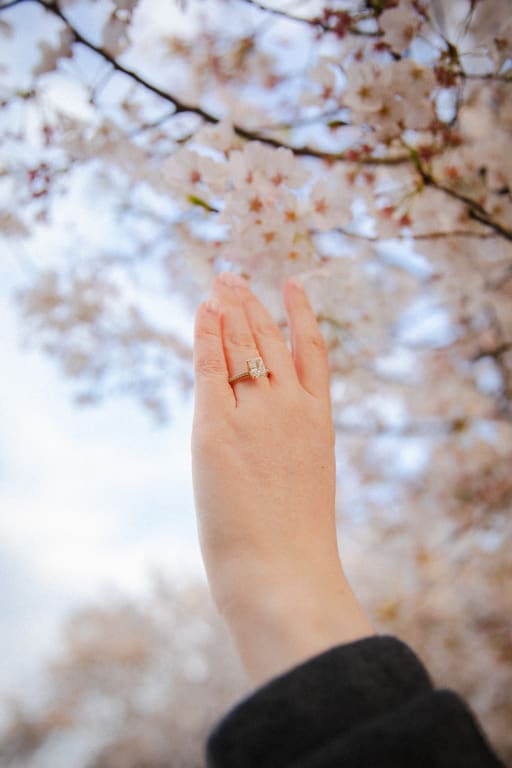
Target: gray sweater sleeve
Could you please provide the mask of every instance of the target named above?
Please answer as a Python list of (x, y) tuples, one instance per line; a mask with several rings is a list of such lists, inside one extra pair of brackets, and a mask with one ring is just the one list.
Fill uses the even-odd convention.
[(207, 742), (207, 768), (503, 768), (471, 711), (459, 696), (449, 690), (435, 690), (426, 670), (409, 646), (392, 636), (376, 636), (332, 648), (273, 679), (240, 702), (216, 725)]

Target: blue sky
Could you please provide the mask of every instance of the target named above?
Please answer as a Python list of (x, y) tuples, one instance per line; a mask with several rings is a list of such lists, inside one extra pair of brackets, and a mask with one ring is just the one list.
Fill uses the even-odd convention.
[(55, 648), (61, 620), (68, 610), (84, 601), (117, 590), (139, 594), (144, 592), (152, 569), (161, 568), (173, 578), (204, 577), (196, 535), (191, 479), (189, 441), (193, 402), (184, 400), (171, 425), (159, 429), (137, 404), (124, 400), (111, 401), (95, 408), (78, 408), (72, 404), (70, 383), (62, 378), (52, 362), (37, 351), (25, 352), (20, 346), (21, 322), (5, 288), (9, 281), (4, 268), (0, 309), (2, 333), (2, 374), (0, 378), (0, 567), (1, 571), (0, 612), (3, 618), (0, 639), (0, 691), (4, 694), (32, 676), (44, 657)]
[[(52, 361), (36, 351), (26, 352), (19, 346), (22, 322), (10, 300), (14, 286), (21, 277), (20, 263), (26, 250), (34, 265), (54, 264), (54, 255), (85, 239), (94, 252), (107, 241), (123, 242), (118, 222), (111, 218), (105, 196), (96, 196), (87, 185), (72, 184), (66, 198), (59, 201), (59, 217), (53, 229), (40, 231), (23, 252), (9, 242), (0, 260), (0, 315), (2, 347), (0, 378), (0, 606), (3, 624), (0, 640), (0, 697), (26, 682), (31, 684), (45, 657), (57, 651), (60, 625), (69, 609), (113, 591), (144, 593), (153, 568), (160, 568), (175, 579), (204, 576), (195, 529), (189, 447), (193, 402), (175, 401), (173, 424), (158, 428), (135, 402), (118, 399), (93, 408), (77, 408), (72, 401), (71, 383), (63, 378)], [(420, 302), (401, 328), (405, 342), (448, 341), (449, 327), (447, 313)], [(24, 21), (24, 46), (15, 38), (2, 42), (1, 57), (18, 73), (33, 66), (28, 51), (35, 55), (40, 9), (10, 15)], [(58, 100), (62, 109), (87, 113), (83, 92), (65, 76), (48, 81), (47, 101)], [(162, 31), (150, 13), (157, 0), (147, 0), (137, 26), (142, 62)], [(192, 320), (178, 304), (165, 306), (187, 338), (191, 335)], [(393, 258), (402, 257), (413, 274), (423, 274), (424, 262), (394, 245)], [(419, 451), (400, 454), (408, 469), (418, 469)], [(99, 5), (79, 4), (80, 13), (95, 13)], [(169, 32), (175, 30), (176, 16), (166, 14)], [(96, 62), (96, 68), (86, 72), (102, 73)], [(165, 68), (153, 75), (167, 76)]]
[[(12, 692), (29, 685), (32, 695), (35, 680), (45, 659), (57, 652), (60, 628), (67, 613), (84, 602), (117, 592), (144, 594), (154, 569), (162, 570), (175, 580), (204, 576), (196, 534), (191, 477), (189, 444), (193, 401), (175, 400), (172, 424), (159, 428), (136, 403), (122, 398), (93, 408), (78, 408), (73, 404), (71, 383), (63, 378), (54, 362), (37, 351), (25, 351), (20, 344), (24, 324), (11, 300), (14, 288), (24, 276), (22, 262), (26, 255), (33, 267), (59, 263), (59, 253), (85, 233), (91, 249), (120, 235), (118, 222), (91, 209), (95, 196), (86, 197), (78, 184), (59, 203), (59, 215), (50, 229), (42, 229), (23, 248), (14, 241), (3, 241), (0, 267), (0, 316), (2, 347), (0, 378), (0, 555), (2, 632), (0, 636), (0, 703)], [(38, 51), (33, 39), (39, 32), (40, 9), (27, 7), (23, 13), (11, 12), (9, 18), (20, 24), (24, 45), (17, 36), (3, 40), (0, 56), (16, 79), (29, 72)], [(85, 108), (80, 87), (75, 94), (67, 87), (47, 96), (79, 112)], [(192, 321), (180, 306), (166, 308), (190, 340)]]

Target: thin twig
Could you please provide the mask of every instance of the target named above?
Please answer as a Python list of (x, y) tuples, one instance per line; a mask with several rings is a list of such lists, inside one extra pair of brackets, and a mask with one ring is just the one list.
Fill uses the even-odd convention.
[(508, 83), (512, 83), (512, 70), (510, 70), (502, 74), (496, 73), (476, 74), (466, 73), (465, 71), (461, 71), (458, 73), (461, 78), (467, 80), (473, 80), (496, 81)]
[[(307, 18), (294, 15), (279, 9), (269, 7), (261, 3), (257, 0), (239, 0), (239, 2), (243, 2), (268, 14), (275, 15), (290, 21), (315, 27), (321, 29), (325, 32), (335, 32), (337, 31), (318, 18)], [(355, 25), (350, 25), (347, 30), (348, 33), (356, 36), (373, 37), (377, 37), (381, 34), (377, 32), (366, 32), (360, 29)]]
[[(376, 436), (402, 437), (406, 436), (431, 437), (436, 436), (441, 437), (460, 433), (462, 424), (467, 431), (471, 426), (473, 422), (478, 422), (479, 416), (472, 418), (436, 419), (413, 422), (404, 427), (394, 429), (383, 425), (375, 424), (374, 428), (361, 425), (348, 424), (344, 423), (342, 417), (335, 418), (333, 424), (336, 432), (349, 436), (369, 438)], [(490, 414), (485, 414), (486, 421), (494, 421), (498, 423), (508, 419)]]
[(500, 358), (507, 353), (512, 350), (512, 342), (504, 342), (495, 347), (491, 349), (486, 349), (478, 351), (471, 359), (473, 363), (483, 358), (488, 357), (492, 357), (496, 359)]
[(425, 186), (429, 186), (464, 204), (468, 209), (469, 213), (469, 217), (492, 229), (507, 240), (512, 241), (512, 230), (499, 222), (493, 219), (492, 215), (479, 203), (470, 197), (438, 182), (426, 169), (421, 162), (416, 151), (411, 151), (411, 159), (418, 171)]
[(353, 239), (358, 239), (370, 242), (382, 242), (385, 240), (424, 240), (447, 239), (454, 237), (460, 237), (480, 239), (491, 239), (497, 236), (494, 233), (484, 232), (475, 232), (464, 230), (459, 230), (431, 232), (412, 234), (407, 235), (399, 233), (388, 238), (366, 235), (348, 230), (344, 228), (338, 227), (334, 231)]
[(27, 1), (28, 0), (10, 0), (12, 1), (6, 3), (2, 5), (0, 5), (0, 12), (8, 9)]

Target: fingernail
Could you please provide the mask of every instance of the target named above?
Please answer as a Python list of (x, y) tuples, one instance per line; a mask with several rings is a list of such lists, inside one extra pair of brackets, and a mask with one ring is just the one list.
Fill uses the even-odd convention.
[(214, 298), (211, 298), (206, 301), (206, 307), (208, 311), (214, 314), (218, 314), (220, 306), (218, 299)]
[(302, 280), (299, 276), (294, 276), (288, 280), (288, 283), (292, 285), (294, 287), (301, 290), (304, 290), (304, 288)]
[(220, 274), (219, 278), (222, 283), (230, 287), (240, 287), (247, 286), (247, 282), (242, 276), (229, 272), (224, 272)]

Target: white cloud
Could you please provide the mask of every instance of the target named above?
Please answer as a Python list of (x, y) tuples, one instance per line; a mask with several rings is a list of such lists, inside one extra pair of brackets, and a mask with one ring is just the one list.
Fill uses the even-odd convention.
[(68, 609), (109, 589), (144, 592), (151, 570), (158, 567), (177, 578), (204, 574), (195, 529), (189, 450), (191, 407), (180, 409), (171, 427), (157, 428), (137, 406), (126, 402), (110, 402), (94, 410), (78, 409), (72, 404), (69, 384), (59, 376), (51, 362), (36, 352), (22, 353), (17, 342), (19, 322), (12, 308), (2, 304), (0, 311), (2, 334), (2, 368), (0, 380), (0, 558), (4, 588), (0, 593), (0, 611), (5, 619), (0, 646), (3, 660), (0, 687), (14, 687), (33, 673), (37, 661), (54, 646), (60, 621)]

